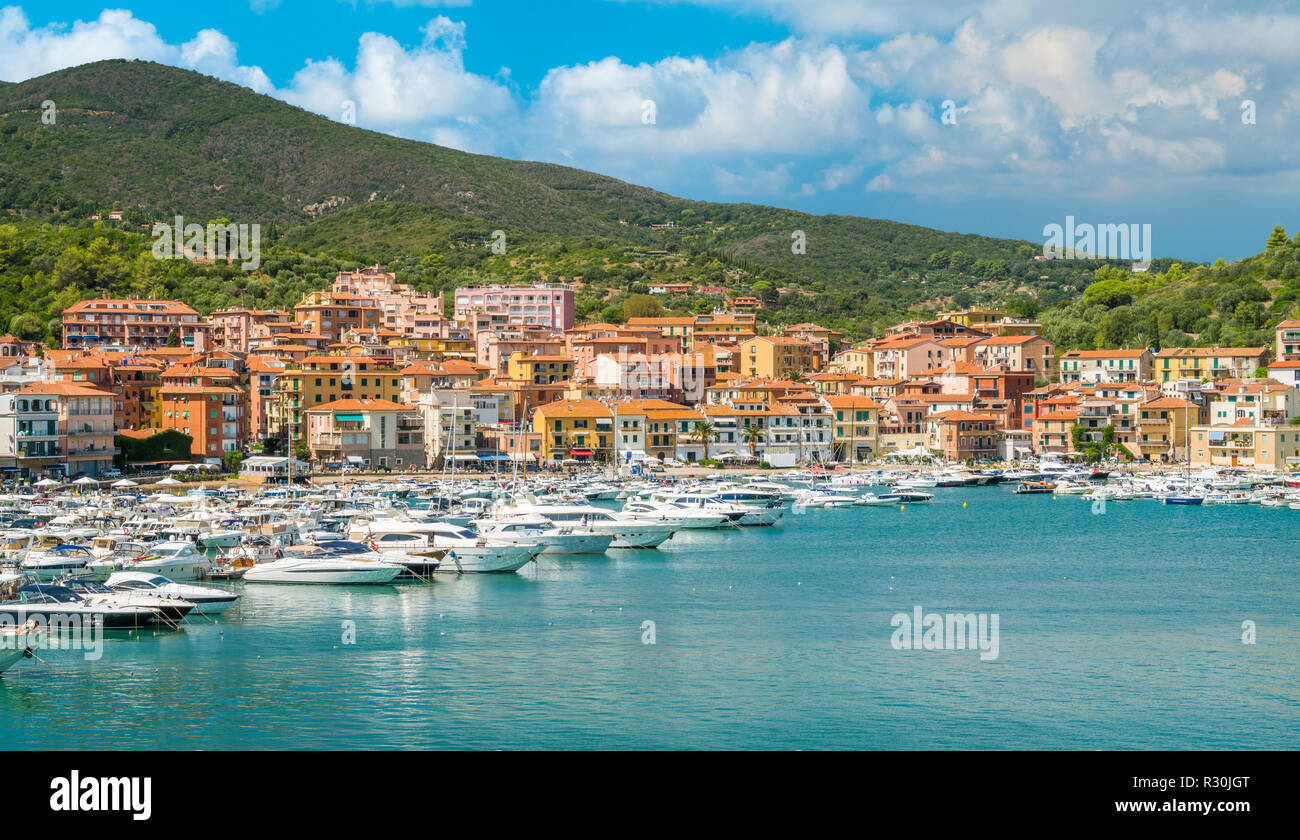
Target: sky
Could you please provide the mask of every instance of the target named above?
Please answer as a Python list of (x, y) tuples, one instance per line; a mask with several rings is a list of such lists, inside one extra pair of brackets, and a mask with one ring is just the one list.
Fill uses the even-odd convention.
[(19, 81), (106, 57), (150, 59), (230, 80), (333, 119), (472, 152), (576, 166), (691, 199), (756, 202), (807, 211), (887, 218), (942, 229), (1043, 242), (1050, 224), (1151, 224), (1154, 256), (1209, 261), (1257, 253), (1275, 223), (1300, 230), (1300, 142), (1300, 4), (1241, 0), (1232, 3), (1015, 0), (214, 0), (197, 6), (150, 0), (125, 0), (120, 7), (68, 0), (0, 1), (0, 80)]

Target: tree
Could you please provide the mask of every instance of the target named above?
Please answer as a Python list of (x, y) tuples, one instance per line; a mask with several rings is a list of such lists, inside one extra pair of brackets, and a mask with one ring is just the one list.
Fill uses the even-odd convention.
[(1282, 225), (1276, 225), (1273, 229), (1268, 238), (1266, 244), (1266, 251), (1272, 251), (1288, 244), (1288, 237), (1284, 228)]
[(33, 340), (41, 338), (45, 331), (45, 325), (39, 316), (30, 312), (25, 312), (16, 315), (10, 320), (8, 329), (9, 333), (22, 340)]
[(1113, 447), (1113, 443), (1115, 427), (1109, 424), (1102, 429), (1102, 437), (1100, 441), (1084, 439), (1085, 429), (1080, 425), (1076, 424), (1071, 427), (1071, 437), (1076, 451), (1083, 455), (1084, 462), (1094, 463), (1105, 459), (1110, 453)]
[(172, 329), (169, 333), (166, 340), (166, 347), (179, 347), (181, 342), (179, 335), (175, 329)]
[(749, 447), (751, 456), (757, 457), (757, 446), (764, 441), (764, 431), (759, 425), (756, 424), (744, 427), (742, 435), (744, 441)]
[(624, 301), (622, 313), (626, 319), (645, 317), (660, 317), (663, 313), (663, 308), (659, 301), (650, 295), (642, 294), (633, 294)]
[(311, 451), (308, 445), (304, 442), (299, 442), (294, 447), (293, 453), (295, 458), (304, 461), (310, 460), (311, 456)]
[(694, 426), (690, 434), (690, 438), (702, 444), (703, 450), (703, 456), (702, 460), (709, 460), (709, 441), (717, 439), (718, 433), (713, 423), (706, 421), (697, 421)]
[(1131, 285), (1123, 280), (1113, 277), (1108, 277), (1091, 284), (1084, 290), (1083, 303), (1087, 305), (1101, 305), (1110, 308), (1131, 303), (1133, 298), (1133, 291)]
[(229, 450), (223, 457), (224, 464), (228, 472), (237, 473), (244, 458), (243, 452), (238, 450)]

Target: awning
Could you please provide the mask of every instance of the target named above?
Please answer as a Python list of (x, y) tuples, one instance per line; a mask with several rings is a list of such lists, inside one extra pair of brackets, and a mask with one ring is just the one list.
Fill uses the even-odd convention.
[(486, 461), (490, 462), (497, 461), (511, 461), (510, 456), (505, 454), (478, 454), (477, 456), (480, 461)]
[(334, 416), (336, 422), (363, 422), (364, 416), (359, 413), (336, 413)]
[(572, 456), (581, 457), (591, 457), (593, 454), (592, 449), (570, 449), (568, 453)]

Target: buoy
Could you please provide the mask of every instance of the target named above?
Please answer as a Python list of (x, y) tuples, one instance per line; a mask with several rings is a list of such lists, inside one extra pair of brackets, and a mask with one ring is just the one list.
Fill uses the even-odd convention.
[(905, 511), (905, 507), (904, 505), (900, 505), (900, 511)]
[(965, 502), (963, 502), (963, 508), (964, 510), (967, 506), (967, 503)]

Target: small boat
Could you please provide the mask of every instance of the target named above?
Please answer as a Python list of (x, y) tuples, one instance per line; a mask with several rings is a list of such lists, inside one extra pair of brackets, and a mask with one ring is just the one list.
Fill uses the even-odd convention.
[(1056, 489), (1056, 483), (1047, 481), (1036, 481), (1032, 482), (1022, 482), (1013, 489), (1013, 493), (1020, 494), (1048, 494), (1053, 493)]

